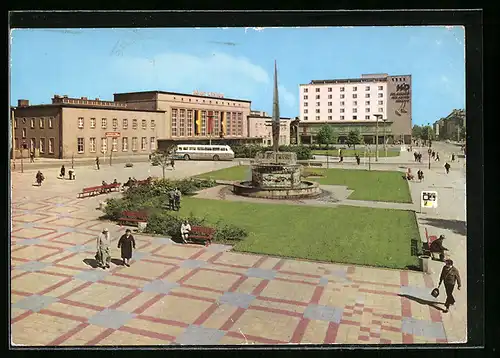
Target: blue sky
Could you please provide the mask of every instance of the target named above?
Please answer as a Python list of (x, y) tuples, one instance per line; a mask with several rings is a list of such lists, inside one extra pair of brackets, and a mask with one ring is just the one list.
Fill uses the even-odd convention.
[(465, 33), (463, 27), (345, 27), (341, 28), (282, 28), (142, 29), (60, 29), (14, 30), (11, 34), (11, 104), (16, 106), (18, 98), (29, 99), (32, 104), (50, 103), (52, 96), (56, 94), (112, 100), (113, 93), (137, 91), (158, 90), (190, 93), (194, 90), (223, 93), (226, 97), (252, 100), (252, 109), (272, 112), (273, 65), (277, 59), (280, 90), (280, 111), (282, 116), (291, 117), (298, 116), (299, 103), (298, 99), (299, 85), (317, 79), (354, 78), (366, 73), (412, 74), (413, 80), (413, 124), (431, 123), (448, 114), (455, 108), (465, 108)]

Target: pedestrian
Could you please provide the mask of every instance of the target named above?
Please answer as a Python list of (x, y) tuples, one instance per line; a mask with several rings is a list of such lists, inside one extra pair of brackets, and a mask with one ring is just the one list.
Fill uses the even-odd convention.
[(191, 231), (191, 227), (188, 221), (189, 220), (184, 220), (184, 221), (181, 226), (181, 238), (183, 242), (183, 243), (187, 243), (187, 241), (189, 234)]
[(456, 161), (455, 160), (455, 155), (453, 152), (451, 158), (452, 162)]
[(100, 162), (99, 157), (96, 157), (95, 163), (96, 165), (97, 170), (100, 170)]
[(175, 161), (173, 157), (172, 157), (170, 161), (170, 164), (173, 170), (175, 169)]
[(414, 161), (417, 162), (418, 160), (418, 153), (416, 152), (412, 153), (414, 154)]
[(435, 158), (436, 152), (435, 154), (435, 150), (434, 152), (433, 150), (431, 154), (432, 158)]
[(69, 179), (70, 180), (75, 180), (75, 172), (74, 170), (70, 170), (68, 171)]
[(65, 167), (63, 164), (60, 170), (60, 177), (65, 178)]
[(174, 198), (175, 210), (179, 212), (181, 200), (181, 191), (177, 188), (175, 188), (174, 193)]
[(424, 179), (424, 174), (422, 170), (420, 168), (417, 172), (417, 176), (420, 182), (421, 181)]
[(118, 242), (118, 248), (121, 248), (121, 257), (123, 261), (123, 265), (130, 267), (130, 265), (129, 261), (132, 257), (132, 249), (136, 249), (136, 244), (134, 238), (131, 234), (131, 230), (127, 229), (124, 235), (121, 236)]
[(447, 161), (445, 165), (444, 165), (446, 172), (446, 174), (448, 174), (451, 166), (450, 165)]
[(97, 238), (97, 252), (95, 257), (97, 261), (99, 267), (105, 269), (110, 267), (109, 263), (111, 262), (110, 247), (110, 235), (106, 227)]
[(444, 235), (440, 235), (438, 239), (434, 240), (430, 245), (429, 249), (431, 253), (438, 253), (439, 255), (440, 260), (443, 261), (445, 260), (445, 251), (448, 251), (448, 249), (442, 245), (445, 238), (445, 236)]
[(33, 163), (35, 158), (35, 153), (36, 152), (32, 151), (30, 153), (30, 162)]
[(36, 175), (36, 181), (39, 187), (42, 183), (44, 179), (44, 177), (41, 171), (38, 171)]
[(169, 210), (175, 210), (175, 193), (174, 189), (171, 189), (168, 194), (169, 204)]
[(360, 157), (356, 152), (355, 156), (357, 164), (358, 165), (360, 165)]
[(435, 161), (440, 161), (439, 154), (440, 153), (436, 153), (436, 156)]
[(461, 288), (461, 281), (459, 272), (457, 268), (453, 266), (453, 260), (447, 259), (441, 273), (440, 277), (439, 286), (444, 282), (445, 289), (446, 293), (446, 300), (444, 304), (446, 308), (444, 312), (448, 312), (451, 304), (452, 306), (456, 302), (453, 296), (453, 291), (456, 283), (459, 291)]

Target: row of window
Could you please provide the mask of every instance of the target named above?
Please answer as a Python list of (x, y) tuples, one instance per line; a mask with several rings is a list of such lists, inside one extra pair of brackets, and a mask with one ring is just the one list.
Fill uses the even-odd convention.
[[(78, 128), (83, 130), (84, 126), (84, 118), (79, 116), (78, 121)], [(108, 123), (107, 118), (101, 118), (101, 128), (106, 130)], [(128, 119), (122, 119), (122, 129), (128, 129), (129, 124)], [(96, 128), (96, 118), (90, 118), (90, 128)], [(138, 119), (132, 119), (132, 129), (138, 129)], [(114, 118), (112, 121), (112, 125), (113, 129), (118, 129), (118, 119)], [(147, 122), (144, 118), (141, 122), (142, 129), (147, 129)], [(154, 119), (150, 120), (150, 125), (151, 129), (155, 129), (156, 124)]]
[[(372, 112), (371, 111), (371, 109), (369, 108), (365, 108), (365, 112), (368, 113)], [(378, 108), (378, 112), (381, 113), (385, 112), (384, 111), (384, 109), (382, 108)], [(344, 108), (340, 108), (340, 113), (345, 113), (345, 109)], [(352, 111), (354, 113), (358, 113), (357, 108), (353, 108)], [(316, 113), (320, 113), (320, 109), (318, 107), (315, 111)], [(328, 111), (328, 113), (332, 113), (333, 112), (331, 108), (329, 108)], [(304, 114), (306, 114), (308, 113), (308, 109), (304, 109)]]
[[(371, 118), (371, 116), (369, 115), (365, 115), (364, 119), (366, 120), (370, 120)], [(340, 120), (345, 120), (345, 116), (343, 115), (339, 116)], [(353, 115), (352, 118), (353, 120), (357, 120), (358, 119), (357, 115)], [(327, 116), (328, 120), (332, 120), (333, 118), (333, 116)], [(316, 120), (320, 120), (320, 116), (316, 116), (315, 118)], [(304, 116), (304, 120), (308, 120), (308, 116)]]
[[(370, 91), (371, 86), (365, 86), (365, 91)], [(333, 91), (332, 87), (328, 87), (327, 90), (328, 92), (332, 92)], [(315, 90), (315, 92), (320, 92), (321, 87), (317, 87)], [(345, 87), (340, 87), (340, 91), (343, 92), (345, 91)], [(357, 86), (352, 87), (353, 92), (354, 91), (357, 91)], [(383, 86), (378, 86), (378, 90), (383, 90)], [(308, 88), (304, 88), (304, 93), (308, 93)]]
[[(45, 124), (47, 121), (47, 124), (48, 128), (52, 129), (53, 127), (53, 117), (49, 117), (47, 118), (41, 117), (43, 118), (38, 118), (38, 125), (40, 129), (41, 129), (45, 128)], [(30, 118), (30, 126), (33, 130), (34, 129), (36, 125), (36, 118)], [(18, 118), (14, 118), (14, 128), (18, 128)], [(26, 124), (27, 118), (22, 118), (21, 120), (23, 124)]]
[[(378, 93), (378, 98), (384, 98), (383, 93)], [(365, 96), (365, 98), (371, 98), (370, 93), (366, 93)], [(344, 99), (345, 97), (345, 95), (344, 94), (340, 94), (340, 99)], [(304, 100), (308, 100), (308, 95), (304, 95), (303, 98)], [(352, 98), (358, 98), (357, 95), (358, 94), (352, 94)], [(316, 95), (315, 99), (320, 99), (320, 95)], [(332, 95), (328, 95), (328, 99), (332, 99)]]
[[(241, 103), (239, 103), (233, 102), (233, 106), (237, 106), (236, 105), (240, 107), (241, 105)], [(192, 99), (190, 98), (188, 98), (188, 102), (192, 102)], [(208, 100), (208, 103), (211, 104), (212, 104), (212, 100)], [(223, 105), (224, 105), (224, 101), (220, 101), (220, 104)], [(202, 102), (205, 103), (206, 103), (207, 100), (203, 99)], [(184, 99), (183, 97), (182, 97), (180, 99), (183, 103)], [(215, 104), (219, 104), (219, 101), (215, 101)], [(230, 103), (230, 102), (226, 102), (226, 103), (229, 107)], [(175, 97), (172, 98), (175, 100), (177, 100), (177, 98)], [(196, 99), (196, 102), (199, 102), (199, 99)]]
[[(384, 101), (383, 100), (379, 100), (378, 103), (378, 105), (383, 105), (384, 103)], [(352, 104), (353, 106), (357, 106), (358, 105), (358, 101), (353, 101)], [(345, 105), (345, 101), (341, 101), (340, 104), (340, 106), (344, 106)], [(369, 105), (372, 103), (369, 101), (365, 101), (365, 105)], [(328, 106), (332, 106), (333, 102), (328, 102)], [(320, 102), (316, 102), (316, 105), (319, 106), (320, 106)], [(306, 102), (305, 101), (304, 106), (308, 106), (308, 103)]]
[[(43, 154), (47, 151), (46, 144), (47, 143), (46, 138), (43, 137), (39, 139), (38, 148), (40, 153)], [(48, 138), (48, 153), (50, 154), (54, 154), (55, 138), (51, 137), (53, 138)], [(36, 148), (36, 139), (31, 137), (28, 149), (33, 152)], [(19, 139), (15, 137), (15, 141), (14, 145), (16, 149), (19, 149)]]
[[(77, 140), (77, 152), (81, 154), (81, 153), (85, 153), (85, 138), (79, 137)], [(93, 153), (97, 152), (97, 138), (91, 137), (89, 140), (89, 152)], [(108, 138), (102, 137), (100, 140), (100, 153), (106, 153), (108, 148)], [(121, 137), (121, 144), (122, 152), (127, 152), (129, 149), (129, 142), (128, 137)], [(144, 151), (148, 150), (148, 144), (147, 137), (141, 137), (141, 143), (140, 150)], [(131, 151), (138, 151), (138, 137), (132, 137), (131, 144)], [(111, 151), (116, 152), (118, 151), (118, 138), (111, 138)], [(152, 152), (156, 147), (156, 141), (155, 137), (151, 137), (149, 143), (149, 148)]]
[[(200, 120), (201, 118), (201, 127), (198, 134), (204, 136), (210, 134), (217, 135), (224, 129), (225, 134), (231, 136), (231, 135), (242, 136), (243, 134), (243, 112), (227, 112), (213, 111), (212, 116), (213, 114), (212, 132), (209, 134), (208, 123), (208, 110), (201, 110)], [(173, 137), (180, 136), (180, 137), (187, 136), (189, 137), (193, 136), (194, 120), (194, 110), (174, 108), (171, 111), (172, 121), (171, 134)], [(221, 127), (221, 117), (224, 116), (225, 129)]]

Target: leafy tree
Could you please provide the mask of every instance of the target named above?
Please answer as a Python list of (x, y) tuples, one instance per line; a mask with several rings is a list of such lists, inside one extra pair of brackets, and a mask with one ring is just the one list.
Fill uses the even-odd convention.
[(346, 144), (352, 145), (354, 150), (355, 150), (355, 145), (358, 144), (362, 144), (363, 140), (358, 130), (352, 130), (350, 131), (349, 131), (346, 142), (348, 143)]
[(418, 138), (422, 139), (422, 135), (423, 127), (418, 125), (414, 125), (412, 129), (412, 135), (414, 138)]
[(422, 129), (421, 139), (425, 141), (430, 142), (433, 140), (434, 140), (435, 136), (433, 128), (430, 126), (424, 126)]
[(327, 125), (323, 125), (319, 130), (316, 136), (317, 142), (320, 144), (324, 144), (328, 149), (328, 145), (336, 143), (336, 142), (338, 138), (336, 133), (332, 127), (333, 126)]
[(163, 179), (165, 179), (165, 169), (170, 165), (172, 157), (169, 155), (168, 151), (155, 151), (151, 156), (151, 164), (154, 165), (158, 165), (162, 167), (163, 175)]

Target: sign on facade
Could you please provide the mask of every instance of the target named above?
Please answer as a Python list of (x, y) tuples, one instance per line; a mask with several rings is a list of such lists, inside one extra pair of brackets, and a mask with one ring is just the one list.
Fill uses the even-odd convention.
[(204, 92), (196, 90), (191, 94), (195, 95), (211, 97), (224, 98), (224, 95), (220, 93), (210, 92)]
[(422, 191), (421, 194), (421, 207), (424, 208), (437, 208), (438, 204), (438, 193), (435, 191)]
[(121, 133), (120, 135), (120, 132), (106, 132), (105, 135), (107, 137), (115, 138), (120, 137)]

